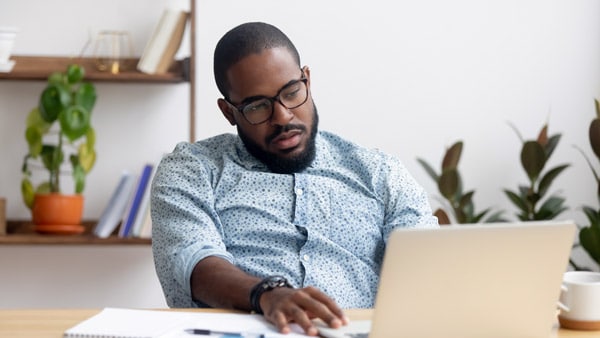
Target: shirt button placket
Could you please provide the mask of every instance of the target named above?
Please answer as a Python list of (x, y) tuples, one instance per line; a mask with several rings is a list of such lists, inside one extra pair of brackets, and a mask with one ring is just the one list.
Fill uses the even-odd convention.
[(294, 174), (294, 181), (293, 193), (295, 196), (295, 206), (294, 223), (299, 226), (306, 226), (307, 220), (307, 202), (305, 196), (306, 179), (303, 175), (299, 174)]

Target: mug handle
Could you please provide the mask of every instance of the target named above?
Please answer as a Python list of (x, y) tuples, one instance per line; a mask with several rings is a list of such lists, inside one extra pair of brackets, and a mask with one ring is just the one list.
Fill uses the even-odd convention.
[[(558, 308), (566, 312), (568, 312), (570, 311), (569, 307), (562, 303), (563, 302), (558, 301), (557, 304)], [(568, 288), (565, 285), (561, 285), (561, 292), (568, 292)]]

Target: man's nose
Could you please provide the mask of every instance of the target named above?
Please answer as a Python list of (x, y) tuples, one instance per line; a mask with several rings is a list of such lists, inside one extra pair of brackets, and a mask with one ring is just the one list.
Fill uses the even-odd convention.
[(273, 113), (269, 122), (274, 125), (287, 125), (294, 117), (294, 113), (289, 109), (284, 106), (278, 101), (273, 102)]

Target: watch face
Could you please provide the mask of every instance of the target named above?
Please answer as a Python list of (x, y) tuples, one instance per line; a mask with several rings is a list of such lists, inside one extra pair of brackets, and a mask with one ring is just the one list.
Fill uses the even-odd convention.
[(266, 289), (272, 289), (281, 287), (289, 285), (287, 280), (284, 278), (280, 276), (273, 276), (266, 280), (264, 285), (262, 286)]
[(275, 277), (273, 278), (268, 280), (267, 282), (267, 286), (270, 288), (280, 287), (285, 285), (286, 281), (286, 280), (280, 277)]

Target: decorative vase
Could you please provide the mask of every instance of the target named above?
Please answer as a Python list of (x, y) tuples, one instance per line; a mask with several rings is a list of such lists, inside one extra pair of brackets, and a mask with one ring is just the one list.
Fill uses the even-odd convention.
[(48, 194), (36, 194), (34, 198), (34, 202), (32, 210), (32, 217), (36, 232), (47, 234), (82, 234), (86, 229), (81, 224), (83, 212), (83, 204), (84, 200), (83, 195), (79, 194), (71, 195), (66, 195), (54, 193)]

